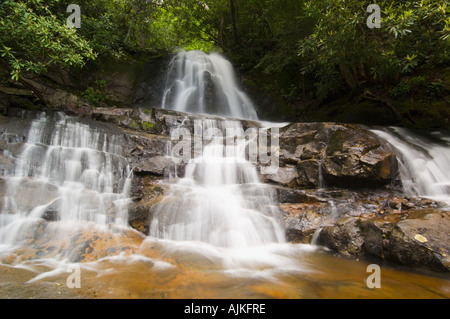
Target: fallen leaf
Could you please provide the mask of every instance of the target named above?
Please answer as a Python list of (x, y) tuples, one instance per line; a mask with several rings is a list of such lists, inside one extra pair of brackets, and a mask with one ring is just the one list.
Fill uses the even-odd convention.
[(422, 243), (424, 243), (428, 241), (427, 238), (426, 238), (423, 236), (419, 234), (416, 234), (414, 237), (414, 239)]

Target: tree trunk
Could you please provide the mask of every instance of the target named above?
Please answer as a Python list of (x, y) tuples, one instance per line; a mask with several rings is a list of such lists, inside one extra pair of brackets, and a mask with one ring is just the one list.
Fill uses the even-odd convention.
[(353, 90), (356, 88), (357, 88), (358, 84), (357, 79), (355, 79), (354, 73), (353, 73), (351, 68), (347, 65), (341, 64), (339, 66), (341, 74), (347, 85)]
[[(31, 84), (24, 79), (21, 75), (17, 81), (22, 84), (22, 86), (29, 90), (33, 92), (36, 97), (45, 105), (47, 105), (48, 104), (46, 100), (42, 94)], [(0, 57), (0, 62), (5, 68), (8, 72), (9, 74), (11, 71), (11, 69), (8, 63), (2, 59)]]
[(234, 45), (237, 45), (239, 40), (238, 37), (236, 17), (236, 1), (234, 0), (230, 0), (229, 2), (230, 8), (230, 12), (232, 28), (234, 43)]
[(224, 17), (222, 13), (221, 17), (219, 33), (219, 39), (220, 45), (223, 49), (225, 47), (224, 44)]

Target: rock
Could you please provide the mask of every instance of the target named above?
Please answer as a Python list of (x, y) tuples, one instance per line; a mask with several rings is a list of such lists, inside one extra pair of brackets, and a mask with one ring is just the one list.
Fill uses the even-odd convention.
[(364, 254), (381, 259), (385, 259), (387, 258), (386, 254), (390, 247), (388, 247), (390, 234), (392, 233), (393, 223), (389, 222), (367, 219), (361, 219), (361, 229), (364, 234), (364, 242), (363, 246)]
[(326, 183), (330, 186), (337, 186), (345, 183), (347, 187), (372, 186), (382, 185), (391, 181), (391, 162), (393, 155), (389, 148), (366, 131), (354, 126), (340, 126), (330, 137), (326, 150), (326, 155), (322, 162), (323, 174)]
[(139, 161), (138, 165), (134, 167), (134, 172), (137, 174), (153, 174), (159, 176), (165, 176), (169, 177), (170, 169), (174, 170), (175, 164), (171, 157), (165, 156), (156, 156), (143, 161)]
[(450, 271), (450, 245), (449, 247), (450, 212), (431, 212), (425, 211), (423, 215), (418, 218), (410, 218), (401, 221), (396, 224), (389, 239), (389, 251), (391, 259), (401, 264), (421, 268), (426, 268), (439, 271)]
[[(19, 194), (19, 196), (12, 197), (9, 199), (14, 201), (15, 209), (24, 212), (30, 211), (36, 207), (42, 205), (47, 205), (57, 199), (60, 195), (56, 186), (50, 183), (49, 183), (31, 178), (24, 178), (18, 181), (11, 181), (5, 184), (5, 189), (4, 196), (11, 196), (14, 194)], [(14, 190), (11, 194), (10, 187)]]
[(111, 123), (119, 126), (125, 128), (133, 130), (142, 131), (154, 134), (159, 134), (163, 131), (160, 126), (159, 123), (155, 123), (152, 113), (149, 109), (136, 109), (124, 108), (120, 109), (114, 108), (95, 108), (92, 112), (92, 118), (96, 120)]
[(292, 188), (279, 186), (273, 186), (277, 193), (278, 197), (278, 201), (280, 204), (293, 203), (310, 203), (319, 202), (322, 200), (313, 194), (307, 193), (305, 190), (295, 189)]
[(318, 244), (323, 245), (329, 248), (340, 252), (345, 255), (360, 255), (363, 250), (364, 238), (360, 226), (361, 222), (360, 218), (354, 217), (348, 217), (340, 220), (333, 226), (324, 227), (321, 232), (318, 240)]
[(382, 221), (365, 218), (350, 217), (342, 219), (332, 226), (324, 227), (320, 233), (318, 243), (328, 248), (348, 256), (369, 256), (407, 266), (435, 271), (446, 272), (450, 271), (450, 261), (449, 254), (450, 250), (448, 230), (450, 213), (439, 211), (425, 215), (425, 219), (410, 218), (396, 222)]
[(264, 175), (265, 181), (271, 183), (269, 182), (273, 182), (284, 186), (295, 186), (296, 182), (296, 178), (298, 177), (297, 169), (298, 168), (290, 166), (286, 166), (288, 167), (280, 167), (277, 172), (276, 174)]
[(39, 219), (29, 231), (28, 238), (32, 239), (33, 244), (21, 247), (10, 252), (16, 256), (10, 263), (18, 264), (25, 261), (40, 258), (59, 258), (63, 257), (70, 262), (93, 262), (105, 257), (116, 256), (125, 254), (130, 255), (135, 253), (145, 238), (142, 234), (129, 228), (125, 228), (113, 227), (109, 229), (94, 226), (82, 226), (74, 224), (69, 227), (58, 222), (49, 223)]
[(388, 183), (393, 179), (394, 165), (394, 156), (386, 144), (377, 138), (370, 132), (356, 125), (346, 125), (330, 123), (293, 123), (281, 129), (280, 134), (280, 162), (282, 166), (293, 164), (297, 165), (298, 170), (297, 187), (304, 188), (318, 188), (326, 185), (332, 187), (356, 188), (362, 185), (366, 187), (377, 187)]
[(280, 207), (284, 213), (287, 241), (295, 243), (310, 243), (314, 237), (316, 243), (346, 256), (374, 258), (416, 268), (423, 268), (434, 271), (448, 272), (450, 244), (448, 231), (450, 224), (450, 213), (446, 209), (444, 204), (425, 198), (401, 196), (395, 196), (389, 191), (373, 190), (361, 192), (340, 189), (304, 190), (292, 189), (285, 187), (276, 187), (281, 203)]
[(296, 204), (286, 204), (281, 206), (281, 208), (285, 213), (286, 238), (289, 242), (296, 243), (309, 243), (316, 232), (322, 228), (326, 223), (326, 218), (320, 214), (320, 210), (319, 205), (313, 205), (315, 204), (297, 206)]
[(153, 210), (163, 199), (169, 190), (169, 186), (162, 183), (162, 179), (158, 177), (148, 176), (139, 176), (133, 180), (134, 185), (133, 187), (134, 191), (133, 196), (133, 200), (129, 207), (129, 221), (130, 226), (146, 235), (148, 234), (150, 222), (153, 217)]
[(299, 188), (320, 188), (323, 184), (323, 178), (322, 171), (320, 167), (321, 164), (320, 161), (312, 159), (313, 160), (303, 160), (297, 164), (298, 173), (298, 177), (296, 181)]

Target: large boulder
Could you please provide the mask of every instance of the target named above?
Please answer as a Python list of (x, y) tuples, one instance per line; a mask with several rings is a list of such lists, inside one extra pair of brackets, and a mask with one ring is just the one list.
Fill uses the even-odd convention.
[(329, 248), (340, 252), (346, 255), (360, 255), (363, 249), (364, 238), (360, 228), (360, 218), (354, 217), (346, 217), (338, 221), (335, 225), (326, 227), (322, 229), (318, 242), (320, 244), (325, 244)]
[(387, 261), (406, 266), (444, 272), (450, 271), (450, 241), (448, 230), (450, 226), (450, 213), (446, 208), (445, 204), (427, 198), (413, 197), (396, 194), (391, 190), (370, 190), (362, 191), (339, 189), (304, 190), (292, 189), (285, 187), (276, 187), (278, 193), (281, 209), (284, 213), (287, 241), (294, 243), (311, 243), (323, 246), (340, 254), (357, 258), (364, 257), (369, 257), (376, 260)]
[(369, 131), (356, 125), (346, 125), (330, 123), (293, 123), (281, 129), (280, 136), (280, 160), (281, 166), (294, 164), (297, 168), (297, 176), (295, 180), (296, 187), (303, 188), (318, 188), (326, 186), (332, 186), (348, 188), (357, 188), (362, 185), (375, 187), (389, 183), (395, 175), (395, 157), (385, 142), (379, 140)]
[(390, 259), (404, 265), (415, 267), (424, 267), (444, 271), (450, 271), (450, 238), (449, 234), (450, 224), (450, 212), (446, 212), (420, 211), (406, 220), (402, 220), (395, 225), (389, 238), (389, 249)]
[(328, 185), (337, 186), (344, 182), (348, 183), (352, 186), (368, 185), (382, 185), (391, 180), (392, 171), (391, 166), (393, 155), (388, 146), (361, 128), (353, 126), (341, 126), (331, 134), (328, 143), (322, 165), (324, 177)]
[(450, 212), (436, 210), (426, 212), (422, 218), (411, 217), (397, 222), (357, 217), (349, 217), (339, 220), (335, 225), (324, 227), (320, 232), (318, 243), (345, 255), (358, 256), (369, 256), (414, 268), (446, 272), (450, 271), (450, 250), (448, 230), (450, 225)]

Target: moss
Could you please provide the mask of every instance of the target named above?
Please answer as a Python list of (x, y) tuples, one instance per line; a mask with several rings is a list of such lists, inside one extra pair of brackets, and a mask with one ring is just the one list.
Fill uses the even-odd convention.
[(146, 131), (151, 131), (154, 127), (154, 123), (151, 123), (144, 121), (142, 124), (143, 129)]
[(153, 190), (156, 192), (160, 193), (164, 190), (159, 186), (156, 186), (156, 188), (155, 186)]
[(140, 125), (137, 123), (133, 121), (134, 122), (130, 122), (128, 125), (129, 127), (133, 129), (138, 130), (140, 129)]

